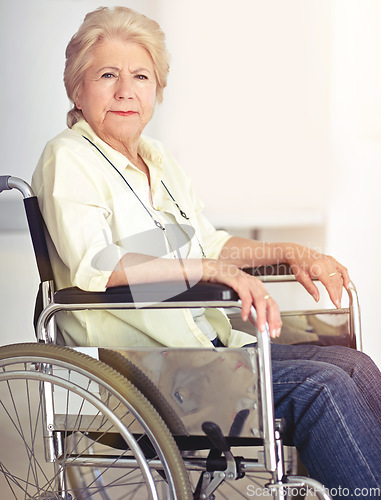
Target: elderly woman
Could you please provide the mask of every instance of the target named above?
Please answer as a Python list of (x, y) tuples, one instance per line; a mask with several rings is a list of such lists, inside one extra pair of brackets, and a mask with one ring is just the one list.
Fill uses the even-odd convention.
[[(320, 296), (311, 278), (318, 278), (325, 286), (334, 304), (339, 308), (343, 288), (349, 285), (348, 271), (334, 259), (294, 244), (267, 244), (230, 236), (227, 232), (215, 230), (202, 214), (202, 205), (185, 174), (162, 144), (141, 135), (153, 114), (156, 103), (162, 100), (169, 67), (164, 36), (157, 23), (127, 8), (119, 7), (114, 9), (102, 8), (88, 14), (79, 30), (70, 41), (66, 51), (65, 86), (73, 107), (68, 114), (68, 128), (47, 144), (33, 177), (33, 184), (53, 243), (50, 248), (57, 287), (77, 286), (86, 290), (104, 290), (109, 287), (159, 281), (179, 282), (179, 289), (201, 280), (227, 284), (237, 292), (243, 303), (242, 316), (246, 321), (252, 305), (257, 311), (259, 330), (268, 322), (272, 338), (280, 335), (281, 323), (278, 307), (259, 280), (241, 271), (244, 267), (285, 262), (290, 264), (298, 279), (317, 301)], [(285, 418), (287, 429), (311, 475), (330, 488), (373, 488), (381, 486), (381, 375), (371, 360), (361, 353), (341, 347), (282, 346), (272, 345), (273, 373), (276, 416)], [(185, 309), (162, 312), (141, 310), (115, 312), (87, 311), (63, 314), (58, 321), (65, 343), (71, 345), (200, 347), (217, 345), (244, 346), (254, 339), (246, 333), (233, 331), (226, 317), (220, 310)]]

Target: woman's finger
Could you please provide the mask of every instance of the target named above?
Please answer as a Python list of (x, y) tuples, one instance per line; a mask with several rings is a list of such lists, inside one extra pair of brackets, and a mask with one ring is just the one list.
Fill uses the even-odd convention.
[(341, 275), (343, 281), (343, 285), (347, 290), (350, 284), (350, 279), (348, 271), (348, 269), (344, 266), (337, 262), (336, 263), (336, 267), (338, 271)]
[(269, 327), (270, 335), (273, 339), (279, 337), (281, 330), (282, 323), (279, 309), (277, 304), (270, 296), (267, 301), (267, 320)]
[(343, 289), (343, 278), (340, 272), (336, 270), (332, 270), (332, 272), (325, 272), (320, 276), (320, 280), (327, 290), (332, 302), (334, 303), (337, 308), (341, 308), (341, 301)]
[(294, 274), (296, 278), (304, 287), (308, 292), (313, 297), (316, 302), (318, 302), (320, 297), (319, 291), (317, 287), (313, 282), (311, 278), (310, 274), (302, 270), (302, 268), (297, 266), (292, 266), (292, 271)]
[(267, 294), (262, 294), (264, 295), (254, 297), (253, 300), (253, 304), (255, 308), (257, 316), (257, 326), (258, 330), (262, 332), (266, 329), (267, 317), (267, 305), (266, 300), (265, 298)]
[(240, 298), (241, 302), (241, 316), (243, 320), (243, 321), (247, 321), (248, 318), (250, 314), (252, 305), (253, 305), (252, 297), (249, 291), (249, 290), (242, 291), (240, 292), (236, 290)]
[(257, 315), (257, 327), (259, 331), (264, 331), (267, 323), (270, 332), (270, 336), (274, 338), (278, 337), (280, 335), (281, 325), (282, 324), (279, 310), (278, 306), (275, 301), (268, 293), (266, 289), (262, 286), (260, 294), (253, 296), (253, 300)]

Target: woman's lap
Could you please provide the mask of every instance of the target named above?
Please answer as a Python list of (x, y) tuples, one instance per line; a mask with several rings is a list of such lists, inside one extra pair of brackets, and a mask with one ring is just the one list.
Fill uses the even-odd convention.
[[(359, 389), (362, 395), (381, 428), (381, 373), (373, 361), (364, 353), (342, 346), (327, 346), (325, 347), (313, 345), (294, 345), (296, 346), (272, 344), (271, 350), (273, 366), (273, 376), (275, 380), (282, 375), (284, 369), (292, 366), (292, 362), (298, 361), (306, 363), (305, 367), (308, 373), (312, 362), (319, 363), (326, 363), (330, 366), (335, 366), (347, 373), (354, 383)], [(322, 364), (320, 369), (324, 370), (325, 368)]]

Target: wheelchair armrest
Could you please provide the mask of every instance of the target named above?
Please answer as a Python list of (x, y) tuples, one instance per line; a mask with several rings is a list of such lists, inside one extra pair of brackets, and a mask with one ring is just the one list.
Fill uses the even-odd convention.
[[(57, 304), (81, 304), (110, 303), (114, 304), (121, 303), (168, 302), (233, 301), (237, 301), (238, 297), (237, 293), (229, 287), (221, 284), (205, 282), (200, 282), (185, 291), (179, 292), (180, 287), (179, 282), (154, 282), (135, 285), (131, 288), (127, 286), (112, 287), (103, 292), (93, 292), (85, 291), (76, 287), (72, 287), (59, 290), (54, 294), (54, 302)], [(294, 276), (288, 263), (250, 268), (243, 269), (246, 273), (262, 278), (269, 276), (279, 278), (283, 276)]]
[[(61, 311), (91, 310), (134, 309), (143, 308), (156, 309), (211, 307), (231, 307), (239, 305), (239, 298), (237, 293), (226, 285), (204, 282), (200, 282), (185, 291), (180, 289), (186, 285), (179, 282), (171, 282), (151, 283), (128, 286), (112, 287), (103, 292), (84, 291), (76, 287), (61, 289), (54, 293), (48, 304), (44, 308), (42, 297), (42, 286), (46, 284), (48, 289), (52, 284), (45, 282), (41, 284), (36, 303), (34, 322), (37, 337), (39, 341), (52, 342), (55, 337), (55, 328), (50, 328), (49, 323), (55, 314)], [(49, 292), (45, 291), (46, 296), (50, 296)]]
[(205, 282), (200, 282), (185, 291), (179, 292), (179, 282), (162, 282), (160, 283), (151, 283), (134, 285), (131, 289), (129, 286), (124, 286), (108, 288), (105, 292), (94, 292), (84, 291), (76, 287), (62, 289), (54, 293), (54, 303), (59, 304), (95, 304), (100, 303), (109, 304), (128, 303), (179, 302), (190, 303), (194, 302), (233, 301), (237, 301), (238, 297), (237, 293), (229, 287), (225, 285)]
[[(259, 279), (265, 283), (278, 283), (293, 282), (297, 281), (295, 276), (291, 269), (290, 265), (286, 263), (278, 263), (276, 264), (256, 267), (250, 268), (242, 268), (245, 272), (259, 278)], [(318, 279), (314, 278), (312, 279), (315, 281)]]

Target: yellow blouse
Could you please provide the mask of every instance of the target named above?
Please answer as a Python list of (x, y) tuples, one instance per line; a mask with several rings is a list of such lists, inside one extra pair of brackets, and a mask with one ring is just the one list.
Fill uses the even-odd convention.
[[(193, 190), (189, 179), (160, 142), (144, 137), (140, 140), (139, 153), (149, 168), (154, 209), (150, 206), (148, 178), (123, 155), (112, 148), (97, 136), (86, 121), (82, 120), (69, 129), (65, 130), (46, 145), (32, 178), (32, 187), (38, 198), (40, 207), (50, 235), (49, 249), (57, 288), (76, 286), (84, 290), (103, 291), (112, 272), (123, 255), (130, 251), (168, 258), (176, 257), (168, 243), (154, 223), (155, 218), (171, 219), (182, 228), (187, 241), (185, 258), (200, 258), (200, 243), (207, 258), (217, 258), (230, 236), (227, 232), (216, 230), (202, 214), (203, 205)], [(86, 311), (59, 313), (57, 323), (67, 345), (130, 347), (156, 346), (183, 347), (212, 346), (210, 339), (197, 325), (189, 309), (174, 310)], [(253, 341), (253, 336), (232, 330), (225, 314), (217, 309), (206, 309), (204, 314), (224, 344), (238, 347)], [(129, 183), (131, 189), (94, 145), (105, 155)], [(170, 195), (190, 219), (185, 220)], [(84, 136), (92, 141), (93, 146)]]

